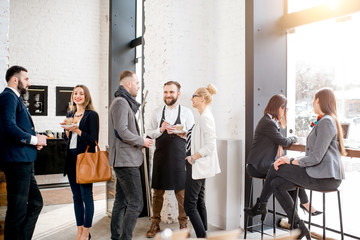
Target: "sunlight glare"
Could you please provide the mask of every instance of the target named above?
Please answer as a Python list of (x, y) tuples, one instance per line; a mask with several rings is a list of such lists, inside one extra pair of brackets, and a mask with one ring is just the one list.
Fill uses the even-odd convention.
[(330, 9), (335, 10), (336, 9), (339, 2), (339, 0), (329, 0), (328, 6), (329, 4)]

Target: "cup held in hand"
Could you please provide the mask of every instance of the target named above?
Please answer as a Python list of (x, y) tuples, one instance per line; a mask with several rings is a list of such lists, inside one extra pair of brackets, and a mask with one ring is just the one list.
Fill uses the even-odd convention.
[(66, 118), (65, 120), (65, 124), (68, 125), (72, 125), (73, 123), (73, 118)]
[(183, 127), (185, 127), (181, 124), (176, 124), (175, 127), (175, 131), (179, 132), (183, 132)]

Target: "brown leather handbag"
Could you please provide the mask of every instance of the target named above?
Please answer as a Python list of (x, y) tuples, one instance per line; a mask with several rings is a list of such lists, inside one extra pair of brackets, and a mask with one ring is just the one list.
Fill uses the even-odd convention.
[(77, 155), (76, 172), (76, 182), (80, 184), (94, 183), (97, 182), (107, 181), (111, 179), (111, 170), (109, 164), (109, 160), (107, 151), (101, 151), (96, 141), (97, 152), (93, 153), (88, 152), (89, 147), (88, 145), (85, 152)]

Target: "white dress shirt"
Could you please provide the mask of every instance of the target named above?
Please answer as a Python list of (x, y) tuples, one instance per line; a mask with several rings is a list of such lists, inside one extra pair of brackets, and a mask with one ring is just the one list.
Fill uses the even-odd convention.
[[(37, 137), (33, 135), (31, 135), (30, 144), (33, 145), (37, 145), (38, 141)], [(16, 95), (18, 97), (20, 97), (20, 93), (18, 91), (11, 87), (7, 86), (7, 88), (11, 89)]]
[[(74, 132), (72, 132), (71, 141), (70, 139), (69, 149), (76, 149), (77, 147), (77, 142), (78, 134)], [(78, 127), (79, 127), (81, 119), (77, 124), (72, 124), (75, 125)]]
[[(161, 136), (162, 134), (160, 131), (160, 123), (162, 119), (162, 114), (164, 106), (157, 108), (153, 113), (151, 117), (150, 121), (147, 122), (146, 131), (146, 135), (152, 138), (153, 139), (155, 139)], [(188, 108), (181, 105), (180, 114), (180, 120), (184, 127), (183, 130), (187, 132), (194, 124), (194, 117), (192, 111)], [(170, 109), (166, 104), (165, 107), (165, 120), (171, 124), (169, 125), (174, 125), (178, 116), (179, 104), (177, 104), (177, 106), (172, 109)]]

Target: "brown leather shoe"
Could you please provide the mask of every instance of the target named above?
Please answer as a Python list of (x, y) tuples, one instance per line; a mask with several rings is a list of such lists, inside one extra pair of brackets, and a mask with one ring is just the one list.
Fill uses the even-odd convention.
[(180, 224), (180, 229), (186, 229), (187, 228), (187, 224), (186, 223), (184, 224)]
[(155, 223), (152, 223), (152, 224), (149, 230), (146, 234), (146, 237), (149, 238), (153, 238), (157, 233), (161, 231), (160, 228), (159, 224)]

